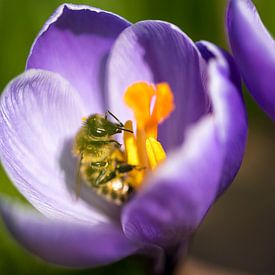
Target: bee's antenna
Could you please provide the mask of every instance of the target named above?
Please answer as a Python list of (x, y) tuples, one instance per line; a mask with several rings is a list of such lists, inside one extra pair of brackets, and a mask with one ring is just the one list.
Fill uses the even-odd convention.
[(133, 131), (125, 128), (118, 127), (117, 129), (128, 132), (133, 133)]
[(107, 118), (107, 114), (111, 115), (119, 124), (120, 126), (124, 126), (122, 122), (112, 113), (108, 110), (105, 115), (105, 118)]

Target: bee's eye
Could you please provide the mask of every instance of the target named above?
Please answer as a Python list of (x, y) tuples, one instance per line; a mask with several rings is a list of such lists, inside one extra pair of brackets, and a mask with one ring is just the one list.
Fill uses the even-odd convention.
[(107, 134), (106, 129), (98, 127), (93, 128), (91, 130), (91, 134), (98, 137), (102, 137), (106, 135)]
[(106, 134), (106, 130), (102, 128), (97, 128), (96, 130), (97, 134), (102, 135)]

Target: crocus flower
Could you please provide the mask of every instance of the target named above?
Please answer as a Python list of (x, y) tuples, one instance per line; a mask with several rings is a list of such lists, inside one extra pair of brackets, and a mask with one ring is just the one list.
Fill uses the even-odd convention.
[[(239, 169), (245, 147), (247, 131), (246, 115), (240, 89), (240, 80), (230, 56), (209, 42), (195, 43), (177, 27), (169, 23), (160, 21), (144, 21), (132, 24), (117, 15), (90, 7), (65, 4), (61, 6), (45, 24), (34, 43), (27, 61), (27, 70), (8, 84), (1, 98), (0, 113), (0, 152), (2, 163), (15, 186), (42, 215), (38, 215), (34, 210), (25, 210), (9, 201), (2, 199), (0, 208), (3, 219), (9, 230), (20, 243), (32, 252), (47, 261), (65, 266), (80, 267), (108, 264), (135, 253), (145, 252), (160, 256), (173, 254), (176, 247), (185, 245), (219, 195), (228, 187)], [(78, 200), (74, 195), (76, 170), (76, 160), (72, 154), (72, 143), (81, 125), (81, 118), (94, 113), (104, 114), (109, 109), (123, 122), (131, 120), (140, 129), (147, 129), (152, 121), (156, 123), (152, 132), (156, 140), (151, 144), (157, 160), (163, 152), (162, 162), (151, 172), (146, 175), (130, 200), (119, 207), (101, 198), (91, 187), (83, 185)], [(159, 109), (153, 120), (140, 120), (137, 112), (143, 110), (132, 106), (132, 95), (124, 92), (134, 85), (145, 86), (149, 89), (165, 89), (165, 98), (154, 105), (163, 106), (168, 103), (169, 112), (166, 108)], [(144, 112), (148, 112), (148, 106), (144, 106)]]
[(265, 112), (275, 121), (275, 86), (274, 82), (275, 66), (275, 45), (274, 40), (263, 24), (252, 1), (248, 0), (231, 0), (229, 2), (227, 14), (227, 28), (229, 40), (232, 50), (235, 59), (244, 80), (249, 90), (254, 98)]

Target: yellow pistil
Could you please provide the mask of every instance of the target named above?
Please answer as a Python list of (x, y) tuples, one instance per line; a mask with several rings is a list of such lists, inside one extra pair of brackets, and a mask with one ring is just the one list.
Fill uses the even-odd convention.
[[(137, 144), (136, 139), (133, 133), (125, 131), (124, 132), (124, 140), (126, 159), (127, 163), (131, 165), (139, 166), (141, 162), (140, 163), (140, 159)], [(134, 170), (129, 174), (132, 178), (131, 184), (135, 189), (139, 188), (144, 176), (144, 171), (143, 167), (140, 167), (140, 169), (136, 171)], [(133, 128), (132, 121), (128, 120), (130, 121), (126, 121), (125, 125), (125, 129), (127, 129), (133, 131)]]
[[(127, 163), (131, 165), (139, 165), (140, 163), (138, 153), (135, 136), (134, 135), (133, 133), (126, 131), (124, 133), (124, 140), (126, 157)], [(130, 120), (125, 123), (125, 129), (127, 129), (133, 131), (133, 126), (131, 121)]]
[[(161, 83), (154, 86), (144, 82), (138, 82), (130, 86), (126, 91), (124, 97), (125, 102), (133, 111), (136, 122), (136, 135), (128, 132), (124, 132), (124, 138), (125, 150), (128, 163), (134, 165), (146, 168), (147, 172), (149, 168), (153, 170), (166, 158), (166, 154), (160, 142), (157, 141), (158, 129), (158, 125), (169, 116), (174, 109), (174, 101), (173, 94), (168, 83)], [(137, 171), (139, 172), (133, 171), (138, 179), (135, 187), (138, 187), (142, 181), (145, 172)], [(133, 130), (132, 121), (127, 121), (124, 127), (130, 130)]]

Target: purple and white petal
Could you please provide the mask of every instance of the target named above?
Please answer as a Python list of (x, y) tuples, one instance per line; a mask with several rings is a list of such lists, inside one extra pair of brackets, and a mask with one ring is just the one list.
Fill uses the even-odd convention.
[(213, 116), (209, 114), (189, 130), (187, 132), (185, 141), (182, 147), (170, 155), (166, 162), (162, 164), (146, 182), (144, 182), (144, 187), (131, 202), (124, 207), (122, 215), (123, 230), (128, 238), (134, 240), (166, 247), (172, 246), (183, 240), (187, 240), (197, 227), (216, 197), (218, 189), (223, 157), (223, 149), (220, 145), (217, 135), (216, 122)]
[(0, 217), (2, 216), (4, 222), (10, 232), (18, 242), (31, 252), (48, 262), (70, 267), (91, 267), (108, 264), (117, 261), (138, 251), (139, 247), (128, 240), (119, 226), (108, 222), (105, 222), (93, 225), (65, 222), (44, 217), (33, 211), (21, 208), (18, 206), (0, 200)]
[(233, 180), (239, 170), (243, 157), (246, 146), (248, 127), (246, 112), (242, 96), (240, 78), (236, 67), (230, 55), (210, 42), (203, 41), (196, 44), (203, 54), (208, 60), (210, 64), (208, 72), (207, 82), (209, 94), (215, 114), (219, 119), (219, 130), (221, 134), (221, 139), (225, 147), (225, 156), (221, 181), (220, 184), (220, 194), (224, 191)]
[(107, 219), (107, 217), (81, 199), (75, 200), (75, 187), (77, 166), (71, 152), (72, 140), (82, 123), (81, 118), (87, 114), (78, 94), (70, 83), (57, 74), (51, 72), (38, 70), (29, 70), (9, 83), (1, 97), (0, 108), (0, 155), (2, 163), (12, 181), (19, 190), (35, 207), (47, 216), (66, 218), (93, 223)]
[(110, 50), (115, 40), (122, 30), (129, 26), (129, 23), (124, 19), (114, 14), (87, 6), (81, 5), (64, 4), (60, 6), (50, 19), (47, 21), (34, 43), (29, 56), (27, 64), (27, 69), (31, 68), (48, 70), (58, 73), (70, 82), (80, 95), (87, 108), (92, 113), (105, 113), (104, 101), (105, 77), (105, 65)]
[(159, 128), (159, 138), (166, 150), (181, 145), (186, 127), (200, 118), (202, 114), (207, 113), (209, 107), (206, 94), (202, 84), (202, 76), (204, 68), (204, 61), (195, 45), (187, 35), (186, 35), (175, 26), (166, 22), (156, 21), (139, 22), (124, 30), (117, 40), (111, 52), (108, 67), (108, 82), (109, 108), (123, 121), (127, 120), (133, 117), (131, 111), (127, 109), (123, 101), (123, 96), (128, 86), (137, 81), (146, 81), (150, 83), (168, 82), (173, 90), (176, 104), (176, 108), (169, 119), (164, 122)]
[(249, 0), (230, 0), (227, 13), (227, 28), (230, 45), (235, 59), (246, 84), (253, 97), (267, 114), (275, 121), (275, 82), (274, 78), (275, 72), (275, 44), (273, 39), (263, 24), (253, 3)]

